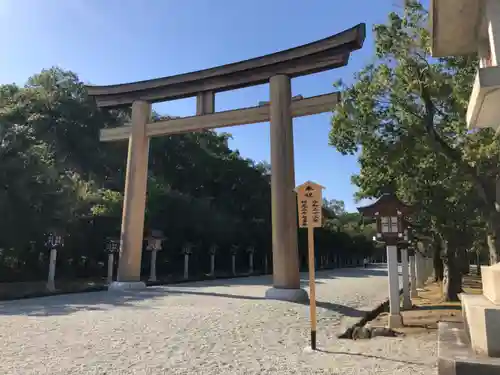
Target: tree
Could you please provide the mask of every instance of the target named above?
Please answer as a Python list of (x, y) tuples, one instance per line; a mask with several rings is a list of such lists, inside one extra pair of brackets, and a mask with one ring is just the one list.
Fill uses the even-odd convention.
[(495, 185), (498, 168), (497, 162), (500, 149), (491, 132), (469, 133), (466, 128), (465, 115), (476, 65), (475, 56), (434, 59), (430, 57), (429, 33), (427, 29), (428, 14), (418, 1), (407, 1), (402, 15), (394, 12), (389, 15), (387, 23), (375, 26), (375, 61), (356, 74), (354, 84), (347, 86), (340, 82), (336, 85), (343, 90), (343, 100), (334, 110), (329, 143), (345, 154), (355, 154), (361, 148), (359, 159), (362, 171), (352, 179), (359, 188), (358, 198), (378, 197), (384, 188), (392, 187), (404, 201), (419, 208), (421, 222), (432, 232), (437, 233), (445, 245), (443, 255), (446, 276), (445, 293), (447, 299), (454, 300), (460, 290), (461, 280), (456, 262), (457, 254), (466, 244), (457, 244), (457, 233), (467, 227), (463, 222), (480, 221), (485, 225), (488, 234), (491, 260), (495, 263), (498, 252), (500, 235), (499, 216), (495, 209)]
[[(75, 73), (52, 67), (29, 78), (25, 86), (0, 85), (0, 183), (3, 188), (0, 192), (1, 225), (0, 242), (0, 276), (5, 280), (25, 280), (47, 274), (43, 262), (44, 242), (47, 231), (56, 228), (67, 233), (64, 250), (58, 256), (58, 276), (83, 277), (105, 275), (105, 241), (107, 237), (119, 235), (122, 210), (127, 148), (127, 142), (103, 143), (99, 142), (99, 131), (103, 128), (122, 126), (130, 120), (130, 110), (100, 110), (88, 96), (82, 83)], [(191, 262), (193, 275), (207, 272), (209, 247), (215, 244), (219, 246), (217, 266), (229, 269), (229, 250), (234, 244), (244, 248), (252, 246), (256, 249), (256, 263), (271, 251), (271, 213), (270, 166), (264, 162), (256, 163), (228, 147), (229, 134), (210, 131), (192, 133), (153, 138), (150, 145), (146, 215), (146, 229), (161, 229), (167, 238), (158, 260), (158, 273), (175, 273), (182, 268), (181, 247), (189, 242), (197, 245)], [(371, 242), (364, 242), (356, 228), (348, 233), (321, 228), (321, 251), (326, 254), (341, 253), (346, 256), (371, 250)], [(154, 121), (170, 117), (153, 113)], [(347, 215), (338, 201), (340, 218)], [(150, 264), (144, 256), (143, 268)]]

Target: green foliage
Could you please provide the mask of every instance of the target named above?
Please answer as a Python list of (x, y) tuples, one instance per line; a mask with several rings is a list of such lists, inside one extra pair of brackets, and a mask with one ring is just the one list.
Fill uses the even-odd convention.
[[(495, 184), (498, 173), (500, 149), (498, 142), (491, 131), (469, 132), (466, 126), (465, 115), (477, 64), (475, 56), (435, 59), (430, 56), (430, 37), (428, 29), (428, 14), (418, 1), (408, 1), (403, 14), (391, 13), (386, 23), (374, 27), (376, 53), (374, 61), (356, 74), (354, 85), (347, 86), (340, 82), (336, 85), (343, 91), (343, 99), (334, 112), (329, 140), (331, 145), (344, 154), (359, 153), (360, 173), (352, 177), (353, 183), (359, 187), (357, 198), (379, 197), (383, 189), (392, 188), (403, 201), (414, 206), (416, 211), (411, 220), (422, 234), (434, 233), (448, 245), (449, 251), (442, 256), (447, 261), (454, 257), (453, 251), (461, 251), (471, 246), (478, 234), (498, 237), (498, 216), (495, 209)], [(496, 253), (500, 248), (493, 243), (492, 254)]]
[[(79, 276), (105, 273), (104, 238), (119, 235), (123, 198), (127, 149), (127, 142), (99, 143), (99, 129), (124, 125), (131, 118), (128, 110), (99, 110), (88, 96), (82, 83), (76, 74), (53, 67), (29, 78), (25, 86), (7, 85), (0, 86), (0, 185), (1, 231), (0, 238), (0, 266), (5, 279), (45, 276), (47, 255), (40, 256), (47, 231), (57, 229), (66, 232), (66, 246), (59, 256), (58, 275)], [(202, 270), (209, 246), (217, 244), (222, 255), (227, 255), (232, 245), (256, 247), (256, 256), (271, 255), (270, 165), (242, 158), (239, 153), (228, 148), (229, 133), (202, 132), (154, 138), (150, 144), (146, 222), (146, 229), (161, 229), (167, 238), (159, 258), (158, 271), (178, 272), (177, 256), (186, 242), (196, 244), (192, 263)], [(354, 230), (349, 234), (334, 233), (328, 227), (323, 230), (321, 246), (329, 251), (342, 246), (338, 251), (369, 252), (371, 247), (354, 237), (359, 233)], [(168, 117), (153, 113), (153, 119), (160, 120)], [(342, 204), (335, 214), (346, 215)], [(149, 260), (144, 256), (146, 267)]]

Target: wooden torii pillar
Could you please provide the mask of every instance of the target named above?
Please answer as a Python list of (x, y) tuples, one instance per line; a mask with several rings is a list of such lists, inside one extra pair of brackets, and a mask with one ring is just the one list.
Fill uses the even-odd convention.
[[(123, 209), (119, 265), (117, 282), (110, 285), (110, 290), (142, 288), (146, 285), (140, 281), (140, 274), (147, 178), (149, 142), (150, 137), (160, 136), (270, 121), (272, 207), (273, 287), (265, 293), (268, 298), (286, 300), (304, 300), (308, 298), (307, 293), (300, 288), (297, 235), (293, 137), (293, 118), (331, 111), (340, 98), (339, 92), (307, 98), (297, 97), (292, 99), (290, 78), (347, 65), (350, 51), (361, 48), (365, 35), (365, 25), (361, 24), (353, 28), (325, 39), (302, 46), (253, 59), (201, 71), (147, 81), (111, 86), (87, 86), (90, 95), (95, 98), (98, 105), (106, 109), (132, 105), (132, 120), (130, 125), (116, 128), (101, 129), (100, 141), (113, 141), (128, 140), (129, 144)], [(270, 83), (270, 102), (253, 107), (214, 113), (215, 93), (265, 83)], [(151, 122), (151, 102), (170, 100), (191, 96), (197, 96), (196, 116), (187, 117), (155, 122)]]

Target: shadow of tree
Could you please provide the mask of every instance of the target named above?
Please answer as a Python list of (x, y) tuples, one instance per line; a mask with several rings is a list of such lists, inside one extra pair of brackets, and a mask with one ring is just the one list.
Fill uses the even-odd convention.
[(321, 270), (316, 272), (316, 278), (323, 278), (327, 279), (339, 277), (372, 277), (387, 276), (388, 274), (387, 269), (360, 268), (349, 268), (345, 269), (325, 270), (327, 271)]
[[(273, 283), (272, 275), (267, 275), (265, 276), (251, 277), (247, 277), (227, 279), (215, 279), (198, 281), (188, 282), (176, 284), (163, 284), (166, 286), (174, 286), (177, 288), (182, 288), (205, 287), (209, 286), (212, 287), (234, 287), (235, 285), (248, 286), (267, 286), (271, 287)], [(300, 285), (302, 287), (307, 287), (309, 284), (309, 279), (301, 274)], [(316, 284), (325, 284), (321, 280), (316, 280)], [(330, 278), (335, 278), (335, 275)]]
[(165, 296), (166, 291), (152, 288), (141, 291), (112, 293), (106, 291), (52, 296), (3, 302), (0, 306), (0, 315), (50, 316), (65, 315), (81, 311), (102, 311), (109, 310), (116, 307), (128, 307), (136, 309), (151, 309), (151, 306), (143, 306), (136, 303), (147, 299), (156, 298)]
[[(249, 300), (265, 300), (265, 297), (188, 290), (181, 289), (176, 286), (175, 288), (170, 287), (154, 287), (139, 291), (114, 293), (104, 292), (98, 292), (78, 294), (78, 299), (73, 295), (69, 296), (63, 295), (37, 298), (6, 302), (0, 305), (0, 315), (50, 316), (66, 315), (81, 311), (105, 311), (113, 308), (120, 307), (139, 309), (154, 309), (154, 305), (144, 306), (136, 303), (147, 299), (162, 298), (173, 296), (194, 295)], [(342, 305), (323, 301), (317, 301), (317, 307), (326, 309), (350, 317), (361, 317), (366, 312)], [(296, 303), (308, 307), (308, 303)]]
[[(232, 279), (208, 280), (178, 284), (170, 284), (163, 287), (150, 287), (144, 290), (129, 292), (111, 293), (107, 291), (99, 291), (43, 296), (35, 298), (7, 301), (0, 303), (0, 315), (52, 316), (71, 314), (80, 311), (101, 311), (119, 307), (139, 309), (153, 309), (155, 304), (146, 306), (137, 302), (148, 299), (187, 294), (228, 298), (261, 300), (265, 297), (207, 292), (202, 290), (196, 291), (186, 289), (191, 288), (258, 285), (272, 285), (272, 275), (267, 276), (234, 278)], [(339, 277), (365, 277), (386, 275), (388, 271), (382, 270), (358, 268), (348, 268), (350, 269), (322, 270), (317, 272), (316, 284), (323, 284), (322, 279), (331, 279)], [(325, 301), (317, 301), (317, 306), (350, 317), (362, 317), (366, 312), (346, 306)], [(301, 287), (307, 287), (309, 282), (306, 274), (301, 274)]]
[[(321, 301), (316, 301), (316, 306), (327, 310), (334, 311), (342, 315), (352, 317), (363, 317), (366, 311), (359, 310), (351, 307), (339, 304), (329, 302)], [(217, 297), (238, 299), (255, 300), (265, 300), (265, 297), (251, 296), (238, 295), (222, 293), (210, 292), (204, 292), (181, 290), (171, 290), (170, 288), (168, 294), (187, 295), (212, 296)], [(295, 303), (300, 305), (309, 306), (309, 302), (289, 302), (291, 303)]]

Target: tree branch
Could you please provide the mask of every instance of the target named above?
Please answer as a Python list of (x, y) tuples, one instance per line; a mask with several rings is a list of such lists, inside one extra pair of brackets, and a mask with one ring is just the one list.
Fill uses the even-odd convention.
[(426, 110), (424, 122), (427, 133), (435, 149), (441, 152), (460, 167), (473, 183), (480, 198), (483, 201), (489, 212), (494, 208), (495, 199), (490, 196), (489, 195), (486, 181), (479, 176), (473, 167), (463, 160), (460, 152), (448, 144), (440, 135), (436, 130), (434, 126), (434, 117), (436, 110), (428, 89), (423, 86), (422, 80), (420, 86), (421, 96)]

